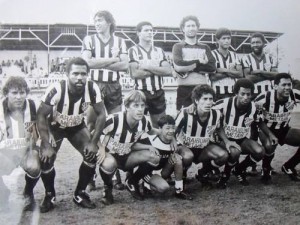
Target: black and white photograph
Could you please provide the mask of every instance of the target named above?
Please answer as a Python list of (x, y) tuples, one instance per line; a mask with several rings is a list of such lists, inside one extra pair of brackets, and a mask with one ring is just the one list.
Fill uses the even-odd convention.
[(174, 1), (160, 0), (50, 0), (0, 0), (0, 224), (7, 225), (99, 224), (110, 225), (300, 225), (300, 122), (300, 31), (298, 23), (300, 2), (292, 0), (251, 0), (178, 0)]

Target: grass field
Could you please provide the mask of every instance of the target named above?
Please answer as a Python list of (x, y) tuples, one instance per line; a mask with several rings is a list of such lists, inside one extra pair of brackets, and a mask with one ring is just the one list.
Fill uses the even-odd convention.
[[(97, 190), (90, 193), (92, 199), (97, 203), (97, 208), (93, 210), (79, 208), (72, 201), (72, 196), (78, 177), (78, 169), (81, 162), (81, 157), (68, 142), (64, 141), (63, 145), (59, 152), (56, 163), (56, 185), (57, 197), (56, 208), (51, 212), (41, 215), (39, 211), (22, 213), (20, 209), (22, 188), (24, 184), (23, 174), (15, 171), (15, 176), (6, 177), (6, 181), (12, 190), (10, 201), (11, 210), (1, 214), (0, 224), (38, 224), (45, 225), (68, 224), (122, 224), (126, 225), (157, 224), (216, 224), (224, 225), (243, 224), (247, 225), (251, 224), (264, 224), (268, 225), (275, 224), (300, 224), (300, 183), (291, 182), (280, 170), (281, 165), (295, 152), (296, 148), (285, 145), (277, 148), (275, 158), (272, 164), (279, 174), (273, 176), (273, 184), (266, 186), (262, 185), (258, 177), (249, 177), (250, 186), (245, 187), (240, 185), (234, 176), (230, 179), (227, 190), (220, 190), (216, 188), (209, 190), (202, 188), (201, 184), (195, 180), (187, 186), (188, 192), (194, 197), (193, 201), (178, 200), (172, 196), (174, 188), (165, 195), (152, 198), (141, 201), (134, 200), (127, 191), (114, 191), (115, 204), (106, 207), (100, 203), (103, 185), (102, 180), (97, 177)], [(41, 180), (35, 190), (36, 200), (40, 203), (43, 198), (44, 189)], [(293, 114), (292, 126), (300, 128), (300, 113)], [(194, 177), (197, 168), (194, 164), (189, 171), (189, 177)]]

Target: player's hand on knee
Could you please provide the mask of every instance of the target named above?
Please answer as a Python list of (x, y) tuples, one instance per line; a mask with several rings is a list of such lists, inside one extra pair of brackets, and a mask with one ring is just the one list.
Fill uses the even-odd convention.
[(241, 148), (236, 142), (232, 141), (229, 141), (225, 143), (226, 147), (226, 149), (228, 152), (230, 154), (232, 150), (232, 148), (236, 149), (241, 152)]
[(42, 162), (47, 163), (52, 163), (54, 160), (56, 156), (56, 152), (55, 151), (52, 147), (51, 145), (50, 145), (45, 148), (41, 148), (40, 153), (40, 158)]
[(91, 142), (89, 142), (86, 146), (84, 150), (84, 158), (88, 161), (93, 161), (96, 157), (96, 155), (98, 151), (98, 146), (95, 144)]
[(271, 133), (269, 137), (270, 141), (270, 144), (271, 142), (272, 146), (274, 146), (278, 144), (278, 140), (276, 136), (272, 134)]
[(181, 156), (178, 154), (174, 153), (170, 155), (168, 162), (172, 165), (173, 165), (179, 162), (180, 161), (182, 161), (182, 156)]
[(101, 165), (104, 160), (106, 155), (105, 148), (101, 147), (100, 147), (96, 155), (97, 159), (97, 164)]

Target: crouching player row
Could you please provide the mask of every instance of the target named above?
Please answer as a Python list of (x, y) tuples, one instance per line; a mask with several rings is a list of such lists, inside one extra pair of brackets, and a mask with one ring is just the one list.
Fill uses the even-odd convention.
[(270, 184), (271, 178), (271, 162), (274, 157), (275, 150), (278, 144), (282, 145), (285, 144), (298, 147), (298, 149), (294, 155), (286, 162), (282, 165), (282, 171), (289, 176), (292, 181), (300, 181), (300, 178), (295, 168), (300, 161), (300, 129), (291, 127), (289, 123), (291, 118), (291, 114), (296, 105), (300, 102), (300, 93), (297, 89), (292, 89), (292, 79), (290, 75), (285, 73), (280, 73), (275, 76), (274, 83), (274, 89), (258, 96), (255, 101), (257, 106), (261, 111), (264, 122), (271, 131), (269, 135), (262, 130), (259, 134), (259, 138), (265, 147), (266, 151), (263, 161), (262, 168), (263, 168), (262, 172), (265, 177), (266, 182)]
[[(246, 178), (246, 169), (255, 164), (263, 159), (265, 152), (264, 147), (254, 140), (250, 139), (251, 131), (251, 123), (257, 123), (260, 128), (266, 135), (270, 136), (271, 134), (265, 123), (262, 122), (259, 118), (259, 113), (253, 101), (251, 100), (254, 92), (254, 84), (250, 80), (241, 78), (234, 84), (234, 90), (235, 96), (233, 97), (223, 99), (216, 102), (214, 108), (220, 110), (222, 114), (222, 128), (219, 134), (223, 141), (220, 144), (225, 146), (228, 140), (236, 142), (239, 146), (239, 148), (232, 148), (228, 151), (229, 157), (225, 165), (224, 170), (218, 183), (219, 188), (226, 188), (232, 169), (234, 168), (233, 172), (236, 176), (242, 185), (250, 185)], [(247, 155), (242, 162), (238, 163), (241, 154)], [(261, 180), (264, 181), (267, 179), (264, 175)]]
[(39, 152), (35, 143), (38, 137), (36, 126), (36, 107), (34, 102), (26, 97), (29, 92), (29, 88), (24, 78), (11, 76), (7, 81), (3, 87), (3, 98), (0, 103), (0, 158), (1, 162), (0, 167), (0, 209), (8, 208), (9, 190), (4, 184), (2, 176), (5, 175), (9, 175), (17, 166), (21, 166), (26, 173), (25, 178), (26, 183), (23, 194), (24, 198), (24, 206), (23, 210), (28, 211), (34, 210), (36, 204), (34, 199), (33, 190), (39, 178), (41, 170), (40, 167)]
[[(176, 150), (172, 149), (172, 145), (174, 140), (176, 128), (174, 118), (169, 115), (165, 115), (160, 117), (158, 121), (158, 125), (160, 130), (158, 135), (149, 135), (148, 138), (142, 140), (133, 147), (138, 148), (142, 148), (150, 150), (154, 148), (152, 151), (156, 151), (160, 157), (159, 165), (153, 169), (156, 170), (161, 170), (161, 177), (166, 180), (170, 177), (173, 172), (175, 176), (175, 190), (176, 188), (175, 197), (181, 199), (192, 200), (192, 197), (184, 191), (184, 185), (186, 177), (185, 173), (187, 168), (189, 168), (192, 163), (193, 159), (193, 155), (191, 151), (186, 147), (182, 145), (177, 146)], [(150, 174), (144, 178), (144, 182), (147, 184), (145, 190), (147, 190), (147, 186), (151, 190), (159, 188), (159, 189), (164, 191), (169, 188), (169, 186), (161, 187), (167, 182), (158, 183), (158, 179), (155, 180), (153, 179), (154, 175)]]
[[(174, 143), (175, 121), (171, 116), (163, 116), (159, 121), (160, 130), (153, 129), (148, 119), (144, 115), (146, 97), (141, 91), (133, 90), (124, 98), (125, 111), (108, 116), (103, 130), (104, 136), (101, 141), (99, 151), (97, 155), (100, 166), (99, 170), (104, 183), (104, 192), (101, 201), (106, 205), (114, 203), (114, 199), (112, 193), (113, 188), (112, 181), (112, 177), (116, 169), (121, 169), (128, 172), (126, 180), (126, 187), (133, 197), (139, 200), (143, 200), (144, 196), (140, 192), (139, 183), (142, 178), (147, 185), (152, 190), (162, 193), (168, 190), (169, 186), (167, 182), (164, 178), (168, 178), (174, 170), (175, 172), (175, 183), (176, 191), (175, 196), (184, 199), (191, 199), (191, 197), (183, 192), (183, 179), (182, 181), (183, 166), (189, 166), (192, 162), (192, 153), (179, 147), (175, 154), (176, 143)], [(152, 173), (153, 170), (159, 170), (162, 169), (161, 176)]]
[[(222, 116), (220, 111), (212, 108), (214, 100), (215, 94), (214, 90), (208, 85), (200, 85), (193, 88), (192, 95), (193, 104), (187, 108), (183, 108), (176, 118), (177, 136), (179, 143), (188, 148), (193, 152), (193, 162), (196, 164), (202, 163), (202, 168), (198, 170), (196, 177), (204, 186), (211, 185), (209, 174), (219, 172), (219, 167), (223, 166), (228, 160), (230, 149), (235, 149), (240, 150), (240, 147), (233, 141), (226, 139), (222, 140), (227, 144), (222, 146), (214, 143), (214, 132), (218, 133), (222, 132), (220, 125)], [(225, 137), (224, 135), (220, 135), (221, 139)]]

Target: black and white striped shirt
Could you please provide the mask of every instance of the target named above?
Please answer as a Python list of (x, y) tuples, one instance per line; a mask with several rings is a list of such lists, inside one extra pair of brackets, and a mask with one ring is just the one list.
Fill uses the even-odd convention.
[(200, 121), (196, 111), (192, 114), (187, 112), (185, 108), (183, 108), (178, 115), (176, 119), (176, 125), (177, 129), (176, 132), (179, 143), (183, 144), (189, 148), (203, 148), (207, 146), (209, 142), (213, 140), (213, 134), (216, 129), (220, 126), (221, 113), (219, 110), (211, 109), (208, 117), (206, 121), (202, 122)]
[(231, 98), (226, 98), (218, 101), (216, 102), (214, 107), (215, 109), (219, 109), (222, 113), (222, 125), (224, 129), (225, 133), (228, 138), (235, 139), (235, 140), (240, 139), (247, 137), (249, 138), (250, 136), (251, 126), (252, 122), (257, 121), (258, 121), (258, 111), (256, 107), (254, 102), (250, 102), (248, 109), (242, 112), (237, 107), (237, 97), (229, 97)]
[(277, 98), (277, 92), (276, 90), (272, 90), (264, 94), (259, 95), (255, 100), (256, 104), (260, 110), (262, 110), (263, 121), (266, 123), (269, 128), (273, 130), (275, 129), (279, 129), (287, 127), (291, 118), (291, 114), (296, 104), (300, 102), (300, 91), (298, 90), (293, 89), (290, 94), (288, 101), (284, 102), (280, 102)]
[[(112, 48), (119, 51), (118, 56), (122, 54), (127, 54), (127, 48), (125, 42), (125, 40), (121, 38), (114, 35), (112, 35), (110, 39), (105, 43), (101, 40), (97, 34), (93, 34), (95, 35), (86, 36), (83, 41), (82, 50), (83, 51), (88, 50), (86, 51), (91, 51), (92, 55), (92, 57), (96, 59), (101, 58), (112, 58), (112, 51), (111, 53)], [(90, 76), (91, 80), (98, 82), (103, 82), (110, 83), (119, 81), (120, 77), (119, 72), (106, 69), (91, 69), (90, 72)]]
[(100, 90), (97, 84), (92, 81), (87, 81), (85, 87), (84, 91), (80, 97), (75, 97), (69, 93), (68, 88), (68, 80), (63, 80), (58, 83), (55, 83), (47, 89), (41, 101), (48, 105), (54, 106), (53, 110), (53, 119), (52, 124), (58, 123), (62, 127), (73, 127), (81, 124), (85, 115), (86, 115), (86, 111), (89, 105), (93, 105), (102, 101), (101, 96)]
[[(244, 69), (249, 68), (251, 73), (251, 71), (260, 70), (268, 71), (270, 72), (273, 68), (277, 68), (277, 67), (276, 63), (269, 54), (263, 54), (263, 57), (259, 60), (253, 53), (249, 53), (242, 58), (242, 64)], [(260, 82), (255, 83), (255, 87), (254, 92), (255, 94), (259, 94), (264, 93), (271, 90), (272, 88), (272, 82), (269, 80), (265, 80)]]
[[(216, 60), (216, 67), (219, 68), (229, 68), (230, 63), (231, 64), (234, 64), (235, 66), (240, 65), (240, 62), (235, 52), (229, 51), (227, 56), (225, 57), (217, 50), (219, 49), (216, 49), (211, 52)], [(212, 82), (212, 86), (216, 93), (219, 94), (232, 94), (233, 92), (233, 87), (235, 83), (235, 79), (230, 77), (228, 77)]]
[[(156, 47), (153, 46), (149, 51), (145, 50), (142, 46), (138, 45), (135, 45), (129, 49), (129, 62), (136, 62), (140, 65), (144, 64), (149, 65), (157, 66), (161, 66), (161, 65), (163, 61), (167, 61), (164, 51), (160, 48)], [(136, 89), (143, 90), (154, 91), (162, 89), (163, 85), (163, 80), (161, 76), (158, 76), (153, 74), (153, 75), (144, 79), (135, 79), (135, 81)]]
[(109, 135), (109, 139), (106, 147), (108, 148), (109, 152), (113, 154), (123, 155), (130, 154), (132, 145), (140, 139), (145, 137), (146, 133), (148, 133), (152, 128), (150, 121), (144, 116), (138, 123), (135, 127), (131, 128), (128, 124), (126, 118), (126, 112), (119, 112), (121, 113), (112, 114), (107, 117), (103, 131), (103, 135)]

